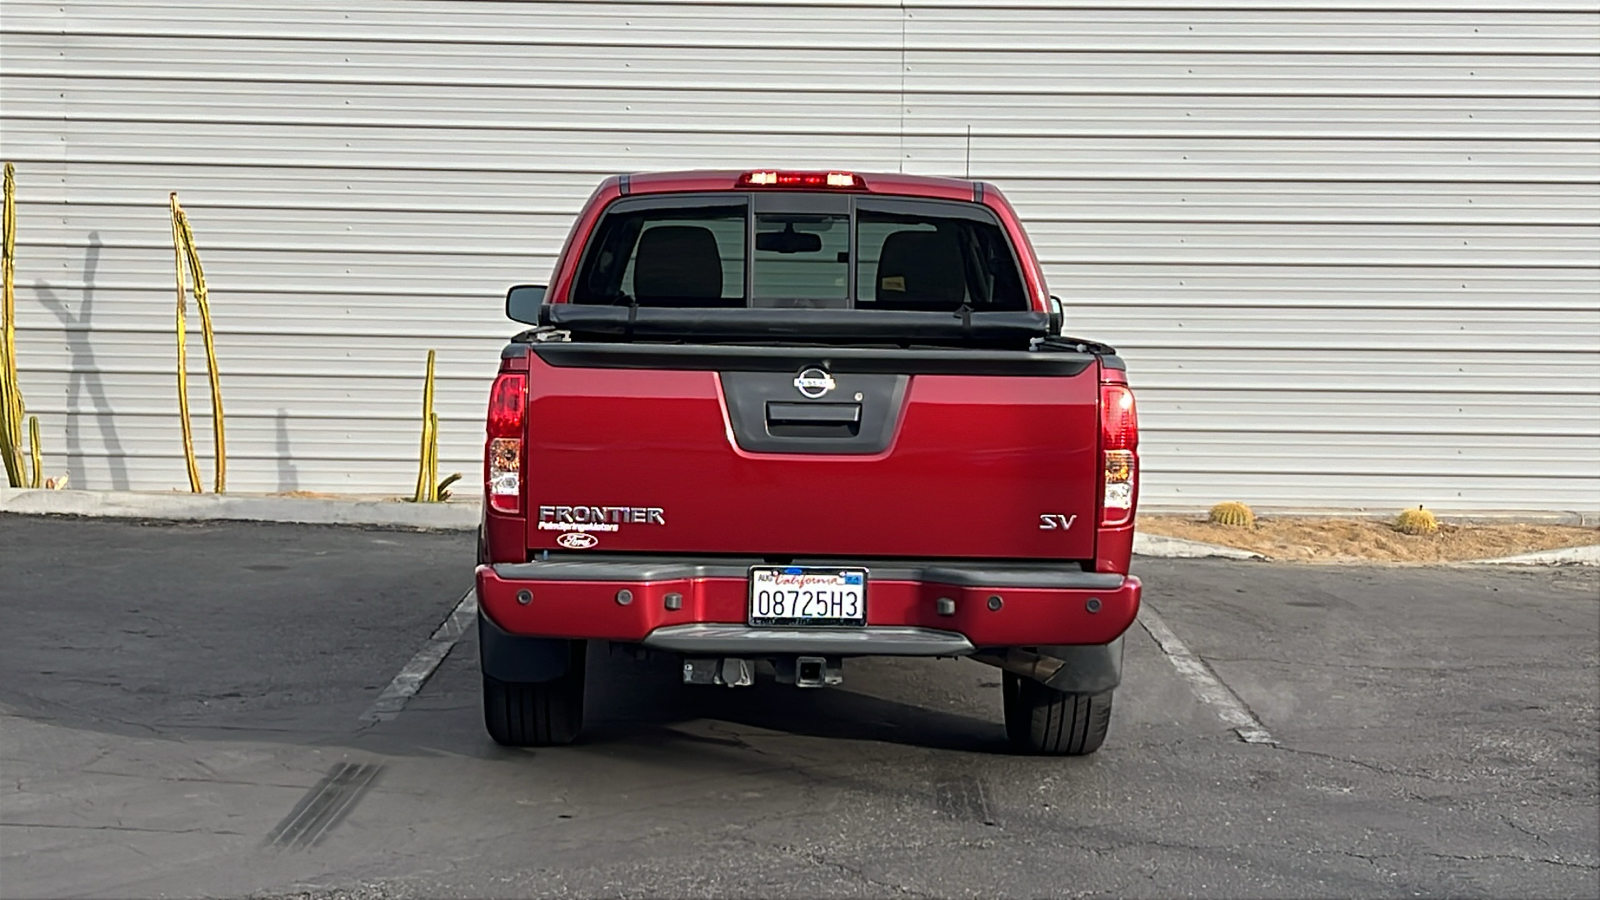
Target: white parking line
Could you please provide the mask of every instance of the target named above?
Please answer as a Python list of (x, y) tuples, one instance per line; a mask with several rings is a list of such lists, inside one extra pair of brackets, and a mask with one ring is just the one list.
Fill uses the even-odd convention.
[(1222, 721), (1235, 731), (1242, 740), (1248, 743), (1271, 744), (1277, 743), (1258, 719), (1229, 687), (1219, 679), (1209, 665), (1196, 655), (1181, 641), (1152, 607), (1147, 604), (1142, 606), (1139, 615), (1139, 622), (1155, 641), (1181, 676), (1185, 678), (1198, 698), (1213, 707)]
[(374, 702), (360, 717), (360, 721), (372, 723), (394, 719), (413, 695), (421, 688), (444, 659), (456, 642), (464, 635), (475, 619), (477, 608), (475, 591), (468, 591), (424, 645), (390, 682)]

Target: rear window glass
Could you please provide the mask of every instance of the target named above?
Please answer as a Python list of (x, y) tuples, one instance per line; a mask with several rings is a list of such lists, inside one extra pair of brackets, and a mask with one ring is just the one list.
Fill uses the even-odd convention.
[(974, 204), (877, 197), (829, 195), (764, 195), (724, 194), (708, 196), (667, 195), (620, 200), (602, 219), (585, 251), (572, 300), (582, 304), (723, 308), (756, 307), (837, 308), (953, 312), (965, 306), (975, 311), (1016, 311), (1029, 309), (1015, 253), (991, 212)]
[(941, 214), (936, 206), (923, 213), (911, 205), (893, 210), (879, 210), (862, 203), (857, 215), (857, 306), (862, 308), (939, 311), (959, 309), (964, 303), (976, 311), (1026, 310), (1025, 295), (1009, 242), (996, 223)]
[(802, 306), (843, 307), (848, 305), (850, 294), (850, 219), (848, 214), (790, 214), (761, 212), (756, 214), (756, 239), (752, 285), (755, 306)]
[(634, 298), (643, 306), (665, 307), (682, 306), (697, 307), (744, 306), (747, 203), (732, 205), (675, 205), (638, 208), (606, 214), (591, 241), (577, 285), (576, 303), (627, 304)]

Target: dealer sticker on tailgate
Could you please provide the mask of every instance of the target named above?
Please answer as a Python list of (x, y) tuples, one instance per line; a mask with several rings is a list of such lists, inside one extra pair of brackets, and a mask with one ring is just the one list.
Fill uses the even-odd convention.
[(866, 621), (865, 611), (867, 570), (855, 568), (771, 566), (751, 568), (749, 579), (749, 624), (779, 626), (864, 626)]

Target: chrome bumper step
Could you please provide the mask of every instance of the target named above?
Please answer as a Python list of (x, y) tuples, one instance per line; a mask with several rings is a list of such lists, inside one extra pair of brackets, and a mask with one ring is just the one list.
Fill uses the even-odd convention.
[(823, 656), (964, 656), (973, 653), (975, 648), (963, 635), (953, 632), (911, 626), (871, 626), (855, 628), (791, 628), (757, 627), (734, 624), (686, 624), (658, 628), (643, 639), (642, 644), (653, 649), (689, 654), (746, 657), (757, 657), (774, 654), (801, 654)]

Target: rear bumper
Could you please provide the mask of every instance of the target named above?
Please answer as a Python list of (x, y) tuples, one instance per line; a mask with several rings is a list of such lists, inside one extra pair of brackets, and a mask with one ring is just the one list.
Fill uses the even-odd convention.
[(748, 657), (757, 658), (777, 655), (800, 654), (836, 656), (882, 655), (889, 656), (963, 656), (976, 650), (966, 637), (957, 633), (924, 628), (895, 626), (868, 626), (864, 628), (815, 628), (809, 629), (758, 627), (735, 624), (689, 624), (658, 627), (641, 641), (647, 647), (690, 655)]
[(959, 656), (990, 648), (1111, 644), (1134, 622), (1142, 592), (1138, 578), (1063, 566), (973, 563), (847, 563), (869, 568), (866, 629), (780, 629), (747, 627), (747, 563), (685, 559), (588, 557), (581, 559), (478, 566), (477, 587), (481, 612), (508, 635), (545, 638), (597, 639), (640, 644), (674, 652), (753, 656), (811, 653), (844, 656)]

